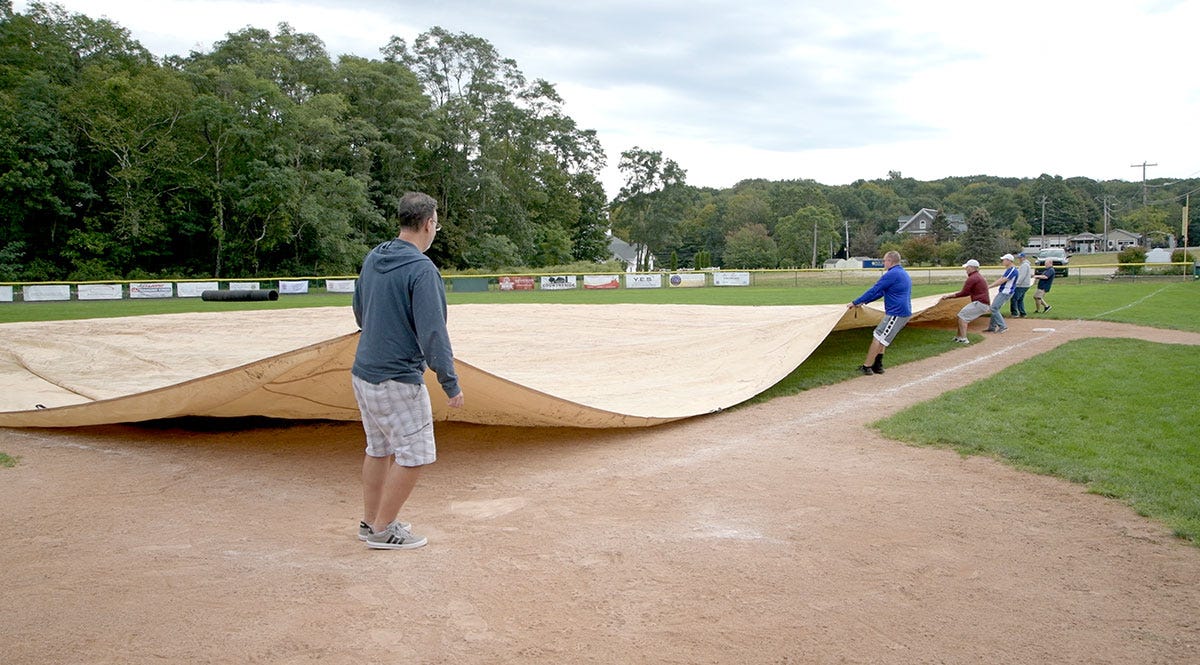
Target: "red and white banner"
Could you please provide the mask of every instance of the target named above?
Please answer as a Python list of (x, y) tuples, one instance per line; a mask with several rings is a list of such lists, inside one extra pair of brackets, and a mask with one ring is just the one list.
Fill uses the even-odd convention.
[(535, 282), (533, 276), (503, 276), (498, 279), (499, 287), (501, 291), (533, 291)]
[(620, 287), (620, 281), (618, 275), (584, 275), (584, 289), (616, 289)]

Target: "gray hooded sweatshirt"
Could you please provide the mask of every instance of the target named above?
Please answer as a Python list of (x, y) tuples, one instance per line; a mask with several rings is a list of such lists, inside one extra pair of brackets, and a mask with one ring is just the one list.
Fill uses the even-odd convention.
[(434, 263), (412, 243), (396, 238), (376, 246), (366, 257), (353, 296), (353, 310), (361, 332), (352, 371), (355, 376), (375, 384), (390, 380), (421, 385), (426, 367), (433, 368), (447, 397), (455, 397), (460, 391), (453, 361), (453, 354), (446, 325), (447, 307), (443, 280)]

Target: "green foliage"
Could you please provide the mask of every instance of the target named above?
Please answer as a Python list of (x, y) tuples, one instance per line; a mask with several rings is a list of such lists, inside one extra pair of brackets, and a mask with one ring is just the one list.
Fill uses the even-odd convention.
[(562, 110), (562, 100), (549, 82), (528, 80), (484, 39), (435, 28), (419, 36), (410, 47), (399, 39), (388, 45), (384, 62), (346, 56), (334, 64), (319, 38), (281, 24), (275, 32), (251, 27), (231, 33), (211, 50), (157, 62), (119, 26), (34, 3), (28, 13), (0, 16), (0, 227), (1, 269), (10, 276), (40, 279), (112, 278), (134, 273), (227, 276), (270, 274), (354, 273), (366, 249), (397, 231), (387, 220), (403, 192), (422, 189), (437, 197), (444, 229), (430, 254), (444, 267), (465, 267), (481, 242), (488, 262), (542, 265), (605, 258), (605, 196), (598, 177), (606, 159), (594, 132), (580, 129)]
[(810, 206), (800, 208), (792, 214), (781, 218), (775, 228), (775, 236), (777, 240), (779, 262), (788, 267), (817, 267), (830, 257), (829, 243), (822, 240), (837, 239), (838, 217), (826, 206)]
[(736, 268), (775, 268), (778, 262), (778, 248), (764, 226), (760, 224), (749, 224), (732, 233), (727, 239), (723, 262), (725, 267)]
[(467, 259), (471, 266), (488, 270), (494, 270), (506, 266), (516, 266), (521, 264), (518, 247), (508, 238), (503, 236), (491, 234), (484, 234), (469, 253)]
[(982, 208), (975, 208), (966, 218), (967, 230), (960, 238), (960, 245), (959, 260), (975, 259), (986, 264), (1000, 256), (1005, 248), (1000, 238), (997, 227), (986, 209)]
[(2, 452), (0, 452), (0, 467), (6, 468), (10, 468), (15, 467), (19, 459)]
[(905, 262), (909, 265), (915, 266), (932, 264), (938, 255), (938, 248), (934, 237), (930, 235), (914, 235), (905, 237), (899, 246), (899, 250)]
[(944, 212), (939, 209), (936, 214), (932, 222), (931, 232), (938, 244), (952, 240), (954, 236), (954, 232), (948, 221)]
[(851, 238), (849, 251), (851, 256), (864, 256), (869, 257), (882, 256), (883, 252), (879, 251), (879, 240), (872, 224), (859, 224), (852, 233)]
[(693, 269), (699, 270), (710, 267), (713, 265), (711, 253), (703, 250), (694, 254), (693, 265)]
[[(992, 377), (911, 408), (875, 424), (887, 436), (919, 444), (951, 446), (963, 453), (995, 456), (1017, 466), (1087, 484), (1092, 492), (1126, 501), (1140, 513), (1166, 522), (1180, 537), (1200, 542), (1200, 417), (1186, 398), (1200, 390), (1200, 376), (1192, 370), (1194, 353), (1189, 347), (1123, 339), (1091, 339), (1071, 342), (1032, 361), (1013, 366)], [(1037, 409), (1037, 417), (1011, 417), (1014, 395), (1025, 404), (1055, 404), (1055, 409)], [(996, 413), (985, 430), (978, 427), (980, 413)], [(1120, 434), (1098, 437), (1097, 432)]]
[(1118, 253), (1117, 259), (1119, 264), (1118, 272), (1122, 274), (1135, 275), (1143, 273), (1145, 269), (1143, 265), (1125, 265), (1128, 264), (1144, 264), (1147, 253), (1144, 247), (1136, 246), (1132, 246)]
[(25, 243), (21, 241), (10, 241), (0, 249), (0, 281), (16, 281), (19, 279), (25, 247)]
[(934, 253), (933, 260), (935, 265), (942, 266), (949, 266), (960, 265), (957, 260), (963, 251), (959, 242), (952, 241), (937, 244)]

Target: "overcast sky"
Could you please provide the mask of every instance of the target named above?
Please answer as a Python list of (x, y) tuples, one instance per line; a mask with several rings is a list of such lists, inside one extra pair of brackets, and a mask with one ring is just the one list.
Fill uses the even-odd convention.
[(1200, 175), (1200, 72), (1194, 31), (1200, 23), (1200, 2), (1185, 0), (1009, 0), (1001, 4), (956, 0), (475, 0), (59, 0), (69, 11), (114, 19), (157, 56), (206, 50), (228, 33), (249, 26), (274, 30), (280, 21), (322, 38), (332, 58), (347, 52), (374, 59), (393, 34), (409, 41), (433, 26), (486, 38), (528, 78), (553, 82), (579, 127), (596, 130), (610, 161), (603, 178), (610, 198), (623, 183), (616, 167), (621, 152), (634, 146), (661, 151), (685, 168), (689, 185), (727, 187), (747, 178), (812, 179), (829, 185), (885, 177), (891, 170), (922, 180), (971, 175), (1034, 177), (1043, 174), (1138, 181), (1146, 161), (1148, 177), (1184, 178)]

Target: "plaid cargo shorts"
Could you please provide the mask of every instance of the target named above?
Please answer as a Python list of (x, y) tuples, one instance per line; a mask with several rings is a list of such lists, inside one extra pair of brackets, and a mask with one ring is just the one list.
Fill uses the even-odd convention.
[(366, 455), (373, 457), (385, 457), (394, 455), (397, 464), (408, 467), (420, 466), (432, 463), (436, 460), (431, 404), (427, 387), (423, 384), (411, 384), (390, 380), (374, 384), (352, 375), (351, 380), (362, 418), (366, 439)]

